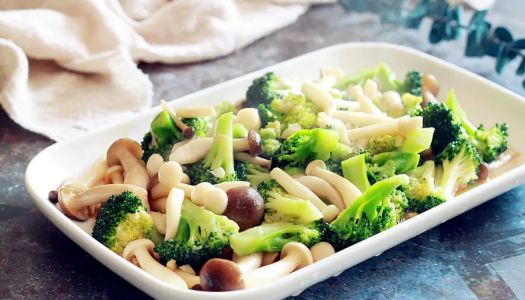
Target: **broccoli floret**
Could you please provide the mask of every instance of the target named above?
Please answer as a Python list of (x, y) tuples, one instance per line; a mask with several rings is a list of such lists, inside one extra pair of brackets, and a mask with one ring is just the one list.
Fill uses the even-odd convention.
[(176, 261), (178, 265), (189, 264), (193, 266), (199, 266), (211, 258), (219, 256), (222, 252), (229, 244), (228, 239), (239, 231), (238, 225), (233, 221), (224, 216), (218, 215), (194, 204), (190, 201), (185, 200), (182, 205), (180, 221), (176, 236), (172, 239), (166, 241), (155, 247), (155, 251), (159, 254), (162, 262), (165, 263), (172, 259)]
[(281, 125), (279, 121), (274, 121), (267, 123), (265, 127), (260, 129), (259, 133), (261, 137), (262, 140), (269, 139), (278, 139), (281, 135)]
[(507, 150), (508, 146), (508, 124), (497, 124), (493, 127), (489, 129), (485, 129), (483, 125), (476, 127), (468, 120), (465, 112), (461, 107), (459, 102), (452, 89), (447, 96), (446, 104), (452, 111), (456, 119), (461, 125), (468, 136), (468, 141), (474, 145), (485, 162), (490, 162), (495, 160), (499, 154)]
[(153, 222), (143, 205), (141, 199), (129, 191), (126, 191), (119, 195), (113, 195), (101, 206), (96, 218), (95, 224), (93, 228), (92, 236), (107, 247), (118, 254), (122, 254), (123, 250), (128, 243), (135, 240), (143, 238), (148, 238), (153, 229)]
[(342, 249), (387, 229), (398, 223), (406, 207), (406, 199), (403, 193), (396, 189), (409, 183), (409, 177), (405, 175), (398, 175), (393, 177), (377, 182), (345, 209), (339, 215), (333, 222), (329, 224), (325, 239), (329, 242), (337, 249)]
[(258, 114), (261, 120), (262, 125), (265, 126), (269, 123), (277, 120), (277, 115), (274, 114), (271, 109), (269, 104), (264, 104), (262, 103), (257, 106), (258, 112)]
[(255, 79), (250, 86), (247, 91), (246, 96), (246, 101), (244, 104), (245, 107), (257, 107), (260, 103), (265, 104), (270, 104), (273, 100), (281, 97), (282, 90), (290, 89), (289, 87), (281, 81), (281, 79), (272, 72), (268, 72), (262, 76)]
[(449, 144), (461, 138), (462, 134), (461, 126), (455, 121), (454, 116), (451, 110), (441, 103), (439, 104), (429, 103), (425, 108), (415, 113), (423, 118), (423, 127), (431, 127), (435, 129), (431, 145), (434, 154), (438, 154), (444, 150)]
[(380, 181), (398, 174), (402, 174), (417, 167), (420, 158), (419, 154), (406, 152), (392, 151), (394, 152), (387, 152), (378, 154), (371, 157), (367, 155), (368, 161), (368, 177), (371, 182), (375, 182)]
[(435, 172), (435, 165), (434, 161), (426, 161), (424, 164), (415, 169), (410, 171), (406, 174), (410, 176), (410, 182), (405, 191), (407, 197), (409, 202), (408, 207), (408, 211), (420, 213), (432, 208), (446, 201), (441, 189), (435, 186), (436, 175)]
[(393, 135), (384, 135), (386, 136), (376, 137), (370, 139), (366, 148), (366, 152), (370, 153), (371, 155), (375, 155), (380, 153), (393, 151), (401, 145), (402, 141), (401, 137)]
[(309, 129), (317, 127), (317, 121), (318, 107), (311, 101), (306, 99), (304, 95), (290, 93), (282, 99), (279, 98), (272, 101), (270, 107), (271, 110), (281, 124), (282, 128), (286, 128), (291, 124), (298, 124), (303, 129)]
[(241, 123), (237, 123), (233, 125), (233, 137), (236, 138), (246, 138), (249, 132), (247, 128), (242, 124)]
[(272, 179), (268, 179), (258, 184), (256, 188), (258, 193), (259, 193), (264, 200), (268, 199), (269, 197), (269, 193), (273, 191), (284, 193), (284, 191), (280, 185), (278, 184), (276, 180)]
[(186, 173), (189, 176), (192, 183), (197, 184), (201, 182), (208, 182), (214, 184), (227, 181), (234, 181), (238, 180), (237, 175), (235, 171), (235, 167), (233, 155), (233, 136), (232, 138), (233, 117), (232, 112), (221, 115), (216, 122), (215, 131), (213, 143), (211, 148), (205, 159), (200, 162), (188, 166)]
[(265, 199), (265, 212), (264, 219), (266, 223), (276, 223), (281, 222), (306, 225), (323, 218), (322, 214), (310, 201), (298, 198), (285, 192), (281, 189), (271, 189), (268, 193)]
[(223, 114), (230, 112), (235, 113), (236, 109), (234, 105), (234, 104), (229, 101), (224, 101), (215, 106), (215, 109), (218, 117), (222, 115)]
[(246, 255), (262, 251), (271, 252), (276, 252), (280, 251), (284, 245), (290, 242), (299, 242), (304, 244), (309, 247), (321, 241), (326, 225), (321, 221), (317, 221), (309, 225), (298, 225), (287, 223), (279, 223), (263, 224), (234, 235), (230, 239), (230, 245), (234, 252), (239, 255)]
[(146, 162), (152, 154), (159, 153), (166, 161), (171, 153), (172, 146), (184, 138), (181, 132), (177, 127), (175, 123), (167, 111), (161, 111), (153, 120), (150, 127), (150, 131), (146, 133), (141, 143), (141, 146), (144, 152), (143, 153), (142, 159)]
[(262, 143), (262, 151), (261, 156), (264, 158), (271, 158), (278, 152), (280, 147), (281, 147), (281, 142), (278, 141), (280, 140), (274, 139), (264, 139), (266, 140), (262, 140), (261, 145)]
[(192, 127), (193, 129), (194, 135), (199, 137), (203, 137), (207, 136), (209, 124), (207, 120), (204, 118), (199, 117), (197, 118), (182, 118), (181, 121), (188, 126)]
[(335, 88), (341, 89), (341, 90), (345, 89), (350, 85), (363, 85), (367, 80), (372, 79), (376, 80), (378, 82), (379, 86), (382, 91), (388, 91), (393, 90), (397, 91), (404, 83), (396, 79), (396, 75), (386, 64), (382, 63), (377, 68), (373, 69), (365, 69), (360, 72), (357, 76), (348, 77), (344, 77), (336, 83)]
[(401, 91), (405, 93), (410, 93), (411, 95), (418, 96), (422, 96), (422, 76), (420, 72), (413, 70), (414, 71), (410, 71), (406, 74), (405, 79), (402, 86)]
[(360, 154), (343, 161), (341, 164), (343, 176), (352, 183), (363, 192), (364, 192), (370, 188), (370, 183), (368, 177), (367, 154)]
[(422, 101), (423, 103), (423, 98), (420, 96), (416, 96), (412, 94), (406, 93), (404, 93), (401, 98), (402, 99), (403, 107), (403, 114), (412, 116), (413, 115), (417, 114), (417, 112), (422, 108), (421, 105)]
[(284, 140), (279, 150), (274, 157), (275, 161), (278, 166), (288, 166), (305, 168), (307, 164), (311, 161), (318, 159), (325, 161), (330, 158), (332, 151), (334, 151), (338, 144), (339, 136), (335, 131), (324, 129), (317, 128), (309, 130), (300, 130)]
[(457, 190), (465, 186), (472, 181), (477, 179), (478, 168), (481, 162), (481, 159), (476, 149), (467, 140), (461, 139), (450, 144), (436, 157), (436, 163), (441, 164), (443, 169), (440, 182), (438, 185), (442, 190), (446, 199), (451, 199)]
[(256, 187), (257, 186), (264, 181), (272, 179), (271, 178), (271, 177), (268, 169), (265, 168), (258, 165), (248, 163), (248, 164), (245, 165), (246, 171), (245, 170), (247, 180), (249, 181), (252, 187)]

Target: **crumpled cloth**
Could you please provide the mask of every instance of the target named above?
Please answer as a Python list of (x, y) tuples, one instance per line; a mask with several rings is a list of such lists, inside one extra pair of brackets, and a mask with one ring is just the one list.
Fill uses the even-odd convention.
[(137, 68), (137, 62), (185, 63), (206, 60), (226, 55), (280, 28), (292, 23), (307, 10), (310, 0), (92, 0), (0, 0), (0, 104), (11, 118), (26, 129), (42, 134), (56, 140), (64, 140), (75, 136), (79, 133), (101, 127), (150, 107), (154, 88), (147, 75)]

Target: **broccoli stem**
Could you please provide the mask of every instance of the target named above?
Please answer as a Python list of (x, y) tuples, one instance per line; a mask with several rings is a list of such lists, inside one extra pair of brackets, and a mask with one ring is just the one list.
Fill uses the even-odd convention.
[(364, 192), (370, 188), (370, 185), (367, 174), (366, 154), (361, 154), (356, 156), (355, 156), (346, 160), (341, 163), (343, 174), (344, 177), (351, 182), (363, 192)]
[(408, 133), (399, 150), (403, 152), (419, 153), (430, 148), (432, 141), (433, 136), (435, 129), (433, 128), (421, 128), (419, 129), (415, 129)]
[(212, 147), (205, 159), (205, 166), (213, 170), (223, 167), (226, 177), (234, 174), (233, 140), (233, 113), (229, 112), (222, 115), (218, 118), (216, 122), (214, 138)]
[(335, 225), (343, 225), (351, 226), (351, 220), (353, 217), (355, 222), (362, 219), (361, 216), (364, 211), (371, 222), (378, 216), (377, 206), (380, 202), (385, 200), (397, 187), (408, 184), (410, 180), (407, 175), (397, 175), (378, 182), (373, 185), (364, 193), (354, 201), (351, 205), (341, 212), (337, 218), (330, 224)]

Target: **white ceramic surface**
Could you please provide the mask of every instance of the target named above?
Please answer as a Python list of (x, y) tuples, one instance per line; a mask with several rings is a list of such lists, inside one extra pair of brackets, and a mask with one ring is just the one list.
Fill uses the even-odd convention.
[[(206, 297), (216, 299), (272, 299), (295, 295), (310, 286), (332, 276), (336, 276), (346, 269), (388, 249), (484, 202), (522, 183), (525, 177), (525, 167), (521, 159), (514, 168), (502, 175), (459, 196), (455, 199), (428, 211), (364, 241), (354, 245), (328, 258), (293, 273), (269, 285), (255, 289), (222, 293), (207, 293), (190, 290), (179, 290), (160, 281), (131, 264), (99, 243), (63, 214), (47, 200), (48, 192), (56, 188), (63, 179), (87, 168), (116, 138), (127, 137), (139, 140), (148, 129), (150, 121), (161, 108), (155, 107), (133, 118), (99, 131), (89, 133), (65, 142), (55, 144), (44, 150), (33, 159), (26, 170), (26, 186), (36, 205), (57, 227), (81, 247), (106, 266), (137, 287), (153, 297), (165, 299), (171, 298), (198, 299)], [(334, 46), (316, 51), (175, 100), (174, 105), (215, 104), (223, 100), (233, 100), (241, 98), (253, 78), (271, 70), (285, 77), (301, 79), (317, 79), (320, 67), (339, 67), (350, 73), (385, 62), (400, 76), (412, 69), (434, 74), (440, 81), (442, 98), (448, 89), (454, 88), (464, 108), (475, 123), (483, 121), (488, 125), (504, 121), (510, 124), (510, 147), (525, 154), (525, 143), (520, 134), (525, 128), (525, 99), (481, 77), (441, 60), (415, 50), (395, 45), (374, 43), (354, 43)]]

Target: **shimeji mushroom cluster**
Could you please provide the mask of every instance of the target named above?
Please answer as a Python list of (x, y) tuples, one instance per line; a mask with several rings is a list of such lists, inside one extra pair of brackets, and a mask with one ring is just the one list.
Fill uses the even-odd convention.
[(224, 103), (216, 107), (204, 106), (174, 109), (165, 101), (141, 143), (125, 138), (117, 140), (108, 148), (107, 153), (82, 175), (61, 184), (56, 193), (60, 209), (70, 218), (80, 222), (95, 219), (92, 236), (104, 245), (144, 271), (178, 288), (211, 291), (228, 291), (262, 286), (327, 257), (342, 249), (383, 231), (412, 216), (452, 199), (455, 193), (474, 181), (487, 179), (491, 162), (501, 158), (507, 147), (508, 126), (504, 124), (489, 128), (475, 127), (468, 119), (452, 91), (443, 104), (437, 100), (439, 91), (437, 80), (432, 76), (410, 70), (402, 82), (385, 64), (350, 77), (338, 69), (321, 69), (321, 79), (299, 82), (285, 79), (268, 72), (252, 82), (241, 105)]

